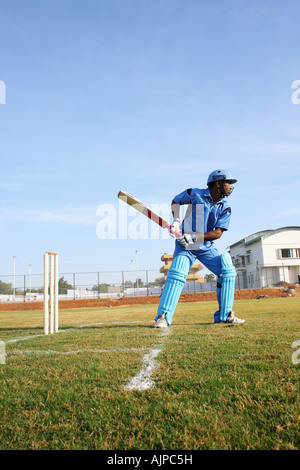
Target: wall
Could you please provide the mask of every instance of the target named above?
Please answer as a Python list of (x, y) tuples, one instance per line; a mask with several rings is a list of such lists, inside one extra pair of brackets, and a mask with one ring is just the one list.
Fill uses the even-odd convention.
[(300, 248), (300, 230), (289, 230), (276, 233), (268, 237), (263, 239), (264, 263), (266, 265), (277, 265), (296, 266), (300, 266), (300, 258), (281, 258), (279, 252), (280, 248)]

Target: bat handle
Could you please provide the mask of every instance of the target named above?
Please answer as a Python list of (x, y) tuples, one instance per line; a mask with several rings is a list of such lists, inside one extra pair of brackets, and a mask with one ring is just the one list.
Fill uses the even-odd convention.
[(177, 230), (174, 230), (172, 233), (171, 230), (169, 230), (171, 235), (175, 236), (177, 238), (181, 238), (183, 236), (182, 233)]

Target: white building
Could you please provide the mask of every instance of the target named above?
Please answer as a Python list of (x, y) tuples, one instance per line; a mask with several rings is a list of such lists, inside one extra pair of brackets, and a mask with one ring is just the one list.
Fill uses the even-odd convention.
[(232, 245), (228, 248), (234, 265), (238, 273), (236, 284), (236, 288), (257, 288), (275, 285), (281, 282), (294, 284), (300, 282), (300, 226), (278, 228), (275, 230), (267, 230), (258, 232), (248, 236)]

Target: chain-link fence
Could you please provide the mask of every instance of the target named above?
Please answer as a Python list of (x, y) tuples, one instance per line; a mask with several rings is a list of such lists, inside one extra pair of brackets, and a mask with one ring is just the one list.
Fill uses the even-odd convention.
[[(165, 278), (159, 270), (144, 270), (95, 272), (73, 273), (59, 273), (59, 300), (68, 300), (99, 298), (119, 298), (119, 297), (160, 295), (164, 286)], [(25, 274), (23, 275), (0, 275), (0, 302), (10, 302), (43, 301), (43, 274)], [(281, 287), (286, 285), (287, 281), (284, 269), (280, 275), (280, 270), (269, 267), (258, 267), (254, 272), (238, 271), (235, 286), (236, 290), (271, 287)], [(183, 293), (194, 293), (214, 291), (216, 287), (217, 277), (210, 275), (209, 282), (200, 282), (196, 279), (187, 281), (183, 289)]]

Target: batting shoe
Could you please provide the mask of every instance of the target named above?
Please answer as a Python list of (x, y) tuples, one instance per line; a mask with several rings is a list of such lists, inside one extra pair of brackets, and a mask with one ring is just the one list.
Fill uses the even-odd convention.
[(156, 328), (168, 328), (168, 324), (164, 313), (163, 314), (158, 316), (157, 319), (157, 320), (154, 326)]
[(225, 323), (234, 324), (240, 324), (245, 322), (245, 320), (243, 319), (241, 319), (235, 316), (234, 311), (232, 311), (227, 318), (225, 322)]

